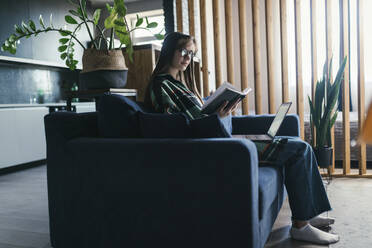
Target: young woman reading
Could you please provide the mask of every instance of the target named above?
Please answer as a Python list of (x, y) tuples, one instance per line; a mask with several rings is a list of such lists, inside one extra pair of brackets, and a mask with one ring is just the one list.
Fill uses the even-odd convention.
[[(292, 213), (292, 226), (290, 233), (293, 239), (305, 241), (318, 244), (329, 244), (337, 242), (340, 236), (325, 232), (317, 228), (327, 226), (334, 223), (334, 219), (326, 217), (320, 216), (321, 213), (331, 210), (330, 204), (324, 188), (323, 183), (318, 170), (318, 166), (314, 155), (310, 145), (298, 138), (291, 137), (286, 144), (282, 146), (280, 152), (276, 154), (273, 161), (283, 167), (285, 185), (288, 193), (289, 202)], [(167, 35), (163, 44), (158, 62), (153, 72), (145, 97), (145, 104), (157, 112), (170, 114), (174, 113), (183, 112), (191, 119), (201, 118), (205, 116), (201, 111), (203, 100), (198, 92), (194, 80), (193, 58), (197, 50), (195, 39), (191, 36), (176, 32)], [(226, 101), (216, 112), (222, 119), (236, 109), (238, 101), (226, 108), (227, 104)]]

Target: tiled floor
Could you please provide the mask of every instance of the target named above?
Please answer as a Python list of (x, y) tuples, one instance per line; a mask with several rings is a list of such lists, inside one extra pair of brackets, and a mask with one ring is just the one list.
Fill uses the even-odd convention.
[[(39, 167), (15, 173), (0, 176), (0, 248), (50, 248), (47, 200), (46, 175), (46, 166)], [(339, 234), (341, 238), (340, 242), (331, 246), (331, 248), (364, 248), (371, 247), (372, 241), (371, 233), (372, 225), (372, 179), (363, 179), (339, 178), (333, 180), (327, 189), (331, 204), (334, 210), (328, 213), (337, 219), (330, 232)], [(288, 233), (290, 225), (290, 209), (286, 201), (273, 228), (273, 229), (265, 248), (311, 248), (328, 247), (326, 246), (318, 246), (296, 241), (290, 239)]]

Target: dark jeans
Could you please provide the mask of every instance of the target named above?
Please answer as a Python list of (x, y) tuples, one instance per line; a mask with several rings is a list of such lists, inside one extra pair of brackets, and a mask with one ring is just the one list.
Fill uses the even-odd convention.
[(271, 162), (275, 164), (270, 166), (282, 166), (284, 178), (284, 182), (288, 193), (289, 202), (292, 213), (292, 218), (296, 220), (308, 220), (326, 211), (332, 210), (318, 169), (317, 162), (311, 146), (299, 138), (289, 137), (279, 137), (282, 138), (288, 138), (288, 143), (280, 145), (271, 159)]

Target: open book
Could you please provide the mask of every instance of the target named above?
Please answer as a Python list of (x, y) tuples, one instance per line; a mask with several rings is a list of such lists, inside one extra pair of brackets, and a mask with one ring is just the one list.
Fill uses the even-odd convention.
[(229, 102), (227, 106), (225, 107), (227, 107), (231, 104), (233, 104), (235, 100), (239, 99), (241, 100), (252, 90), (251, 88), (247, 88), (243, 91), (241, 92), (235, 88), (230, 83), (226, 82), (225, 82), (207, 99), (202, 107), (202, 113), (206, 114), (210, 114), (216, 112), (217, 109), (222, 105), (224, 101), (228, 101)]

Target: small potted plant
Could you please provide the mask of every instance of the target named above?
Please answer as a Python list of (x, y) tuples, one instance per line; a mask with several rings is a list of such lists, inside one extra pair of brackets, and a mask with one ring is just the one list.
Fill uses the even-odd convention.
[[(74, 57), (74, 46), (78, 43), (84, 50), (82, 61), (83, 67), (80, 77), (81, 88), (117, 88), (124, 87), (126, 82), (127, 68), (124, 58), (123, 52), (123, 44), (130, 60), (132, 61), (133, 50), (133, 46), (130, 34), (137, 29), (144, 29), (149, 31), (159, 25), (155, 22), (149, 22), (147, 17), (141, 18), (137, 15), (137, 20), (134, 28), (130, 28), (126, 19), (126, 7), (123, 0), (115, 0), (113, 6), (106, 4), (109, 15), (104, 21), (104, 27), (99, 27), (99, 22), (101, 14), (101, 9), (95, 10), (92, 17), (88, 16), (86, 5), (86, 0), (68, 0), (75, 9), (69, 11), (70, 14), (65, 16), (65, 22), (74, 28), (70, 30), (60, 27), (54, 27), (52, 20), (47, 26), (40, 14), (39, 21), (40, 25), (36, 25), (34, 21), (29, 20), (28, 23), (22, 22), (21, 25), (15, 25), (15, 33), (11, 34), (7, 40), (2, 45), (1, 50), (15, 54), (17, 49), (17, 41), (23, 38), (29, 38), (37, 35), (41, 33), (54, 32), (59, 32), (62, 37), (59, 40), (60, 45), (57, 50), (61, 53), (60, 57), (71, 70), (75, 70), (78, 62)], [(87, 47), (78, 39), (76, 35), (83, 28), (89, 33), (91, 47)], [(114, 35), (120, 40), (120, 47), (114, 47)], [(159, 33), (154, 35), (158, 39), (164, 39), (163, 35)], [(94, 30), (98, 35), (94, 37)]]
[[(308, 95), (308, 99), (310, 108), (310, 124), (313, 147), (318, 164), (322, 168), (327, 168), (331, 163), (332, 156), (333, 152), (331, 136), (331, 129), (335, 123), (338, 114), (336, 107), (342, 81), (343, 81), (343, 74), (346, 64), (347, 58), (345, 57), (338, 71), (333, 84), (330, 81), (330, 74), (332, 70), (332, 59), (328, 68), (326, 63), (324, 66), (322, 79), (317, 82), (313, 102)], [(313, 133), (315, 128), (315, 134)]]

